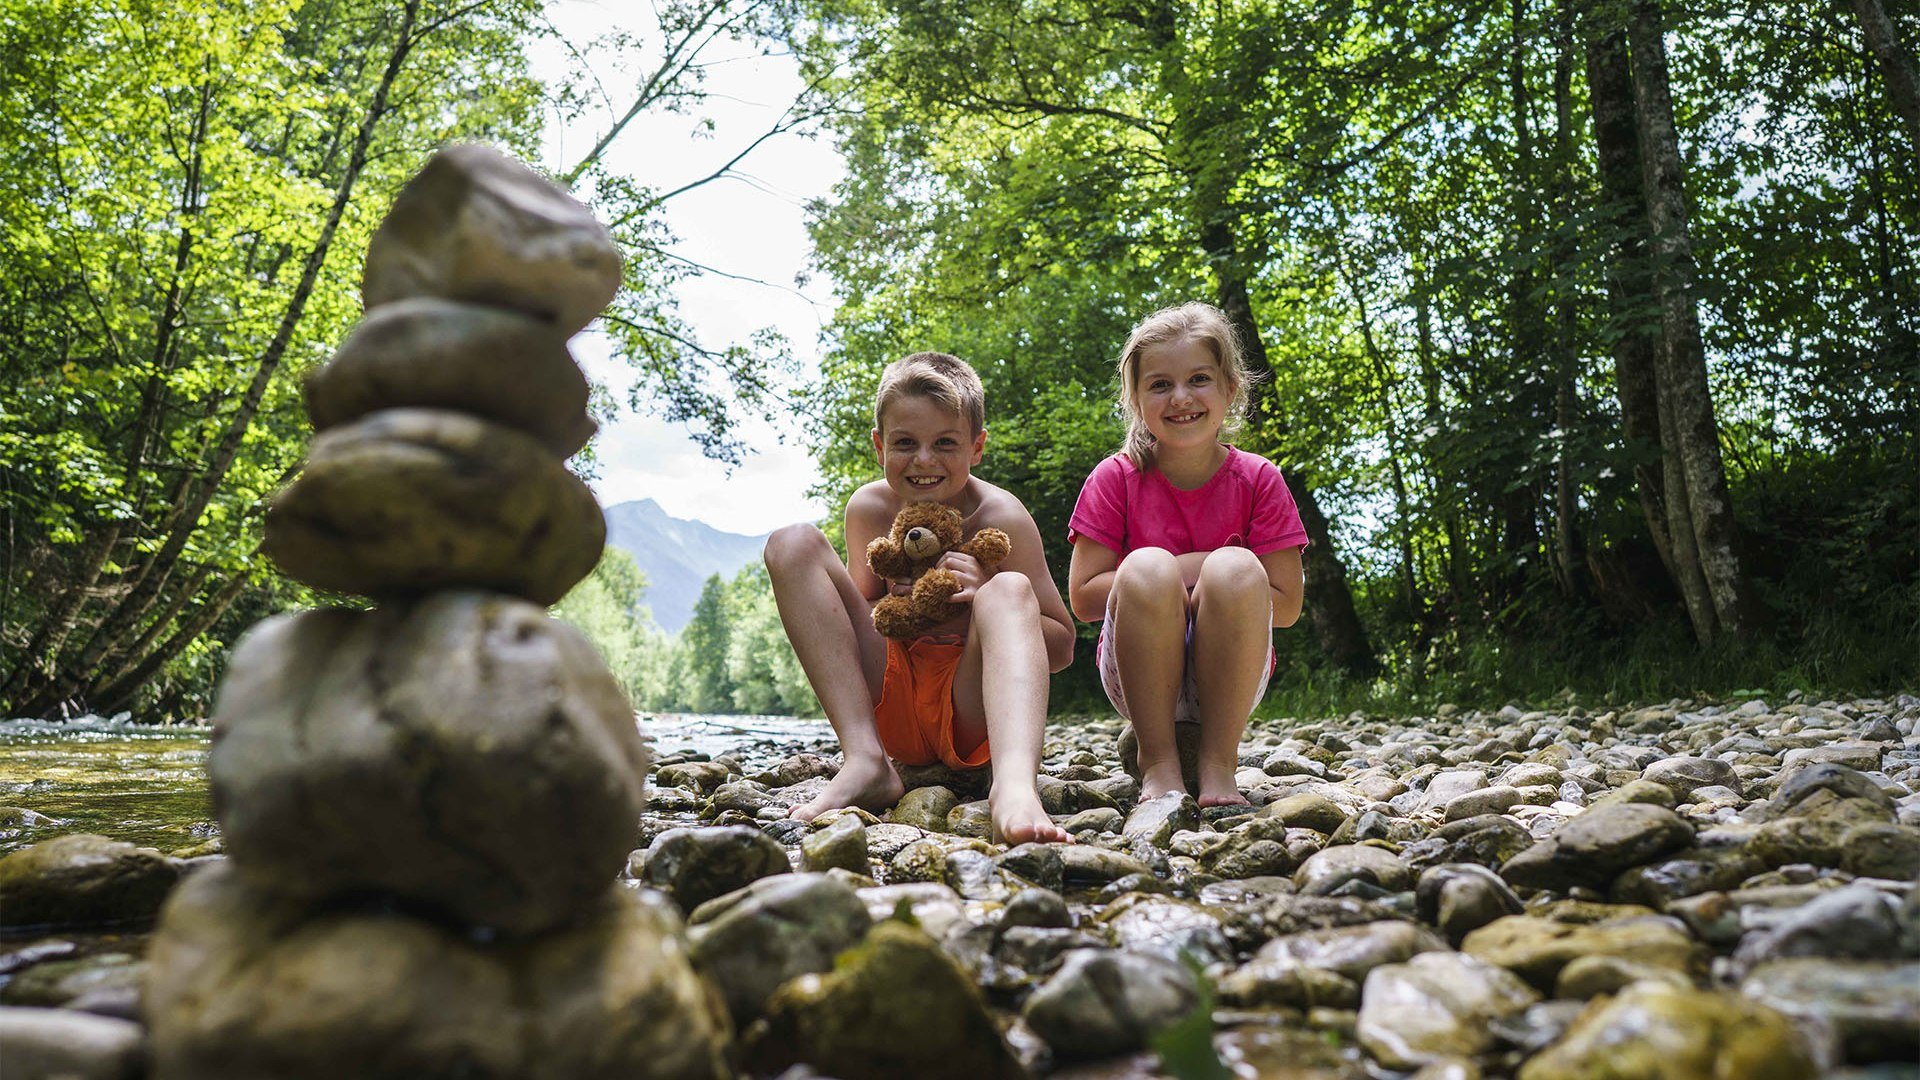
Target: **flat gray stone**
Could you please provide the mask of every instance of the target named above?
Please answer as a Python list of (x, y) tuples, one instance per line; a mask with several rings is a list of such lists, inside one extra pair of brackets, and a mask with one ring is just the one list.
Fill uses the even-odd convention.
[(318, 588), (377, 597), (410, 596), (453, 587), (483, 588), (516, 595), (544, 606), (553, 604), (595, 567), (604, 547), (605, 521), (590, 488), (566, 469), (547, 445), (517, 430), (454, 411), (390, 408), (317, 435), (302, 474), (269, 502), (262, 548), (289, 576)]
[(351, 331), (329, 362), (307, 376), (304, 386), (308, 411), (316, 430), (325, 431), (387, 408), (415, 407), (465, 412), (531, 434), (562, 458), (583, 448), (597, 427), (586, 413), (589, 383), (567, 349), (566, 335), (549, 323), (510, 310), (418, 297), (375, 308)]

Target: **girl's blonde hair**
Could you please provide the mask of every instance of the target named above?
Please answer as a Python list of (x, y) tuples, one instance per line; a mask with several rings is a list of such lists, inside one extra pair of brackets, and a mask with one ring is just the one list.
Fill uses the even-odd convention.
[(1246, 410), (1252, 381), (1234, 328), (1225, 313), (1211, 304), (1196, 301), (1161, 309), (1146, 317), (1133, 328), (1117, 361), (1121, 407), (1128, 424), (1122, 450), (1142, 472), (1152, 467), (1155, 439), (1142, 418), (1138, 383), (1141, 353), (1148, 347), (1190, 340), (1203, 344), (1210, 350), (1228, 387), (1229, 403), (1221, 434), (1227, 438), (1238, 432)]

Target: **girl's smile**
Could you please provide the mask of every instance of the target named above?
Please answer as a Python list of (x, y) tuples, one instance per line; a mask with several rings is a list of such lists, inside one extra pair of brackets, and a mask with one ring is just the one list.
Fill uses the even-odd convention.
[(1188, 338), (1142, 348), (1139, 358), (1138, 379), (1141, 418), (1160, 445), (1159, 451), (1192, 449), (1215, 442), (1223, 425), (1230, 395), (1218, 361), (1204, 342)]

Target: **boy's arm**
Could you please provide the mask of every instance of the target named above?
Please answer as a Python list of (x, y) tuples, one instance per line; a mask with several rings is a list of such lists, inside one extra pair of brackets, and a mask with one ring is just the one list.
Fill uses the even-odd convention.
[(856, 491), (846, 504), (843, 521), (849, 574), (862, 596), (871, 604), (887, 594), (889, 582), (873, 573), (867, 562), (866, 549), (873, 539), (886, 533), (891, 528), (891, 516), (887, 514), (885, 502), (870, 484)]
[(1009, 570), (1020, 571), (1029, 579), (1037, 600), (1050, 671), (1057, 672), (1068, 666), (1073, 658), (1075, 633), (1073, 621), (1051, 577), (1039, 531), (1029, 512), (1012, 495), (1006, 495), (1007, 512), (991, 516), (1005, 519), (982, 522), (1008, 532), (1012, 547), (1009, 557), (995, 571)]
[(1069, 570), (1069, 594), (1074, 614), (1088, 623), (1102, 621), (1120, 560), (1118, 553), (1095, 540), (1079, 535), (1074, 541)]

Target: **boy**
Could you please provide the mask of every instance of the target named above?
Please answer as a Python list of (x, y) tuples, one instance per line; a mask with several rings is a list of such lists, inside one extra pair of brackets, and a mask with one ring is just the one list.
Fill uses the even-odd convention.
[[(1072, 661), (1074, 626), (1047, 568), (1036, 524), (1013, 495), (970, 475), (984, 452), (984, 394), (977, 373), (961, 359), (942, 353), (917, 353), (887, 366), (877, 391), (872, 439), (885, 478), (862, 486), (845, 506), (846, 565), (819, 530), (807, 524), (784, 527), (769, 538), (764, 555), (783, 626), (842, 746), (845, 764), (817, 798), (791, 811), (801, 821), (845, 805), (882, 811), (900, 798), (904, 787), (888, 755), (914, 765), (940, 760), (957, 769), (992, 764), (990, 811), (996, 838), (1008, 844), (1067, 841), (1040, 804), (1036, 786), (1048, 690), (1047, 675)], [(962, 582), (953, 599), (970, 609), (914, 642), (889, 641), (878, 634), (871, 621), (872, 603), (907, 584), (877, 578), (863, 558), (869, 541), (887, 532), (903, 504), (937, 500), (961, 511), (966, 536), (991, 525), (1010, 535), (1013, 553), (990, 574), (973, 557), (950, 551), (939, 562)]]

